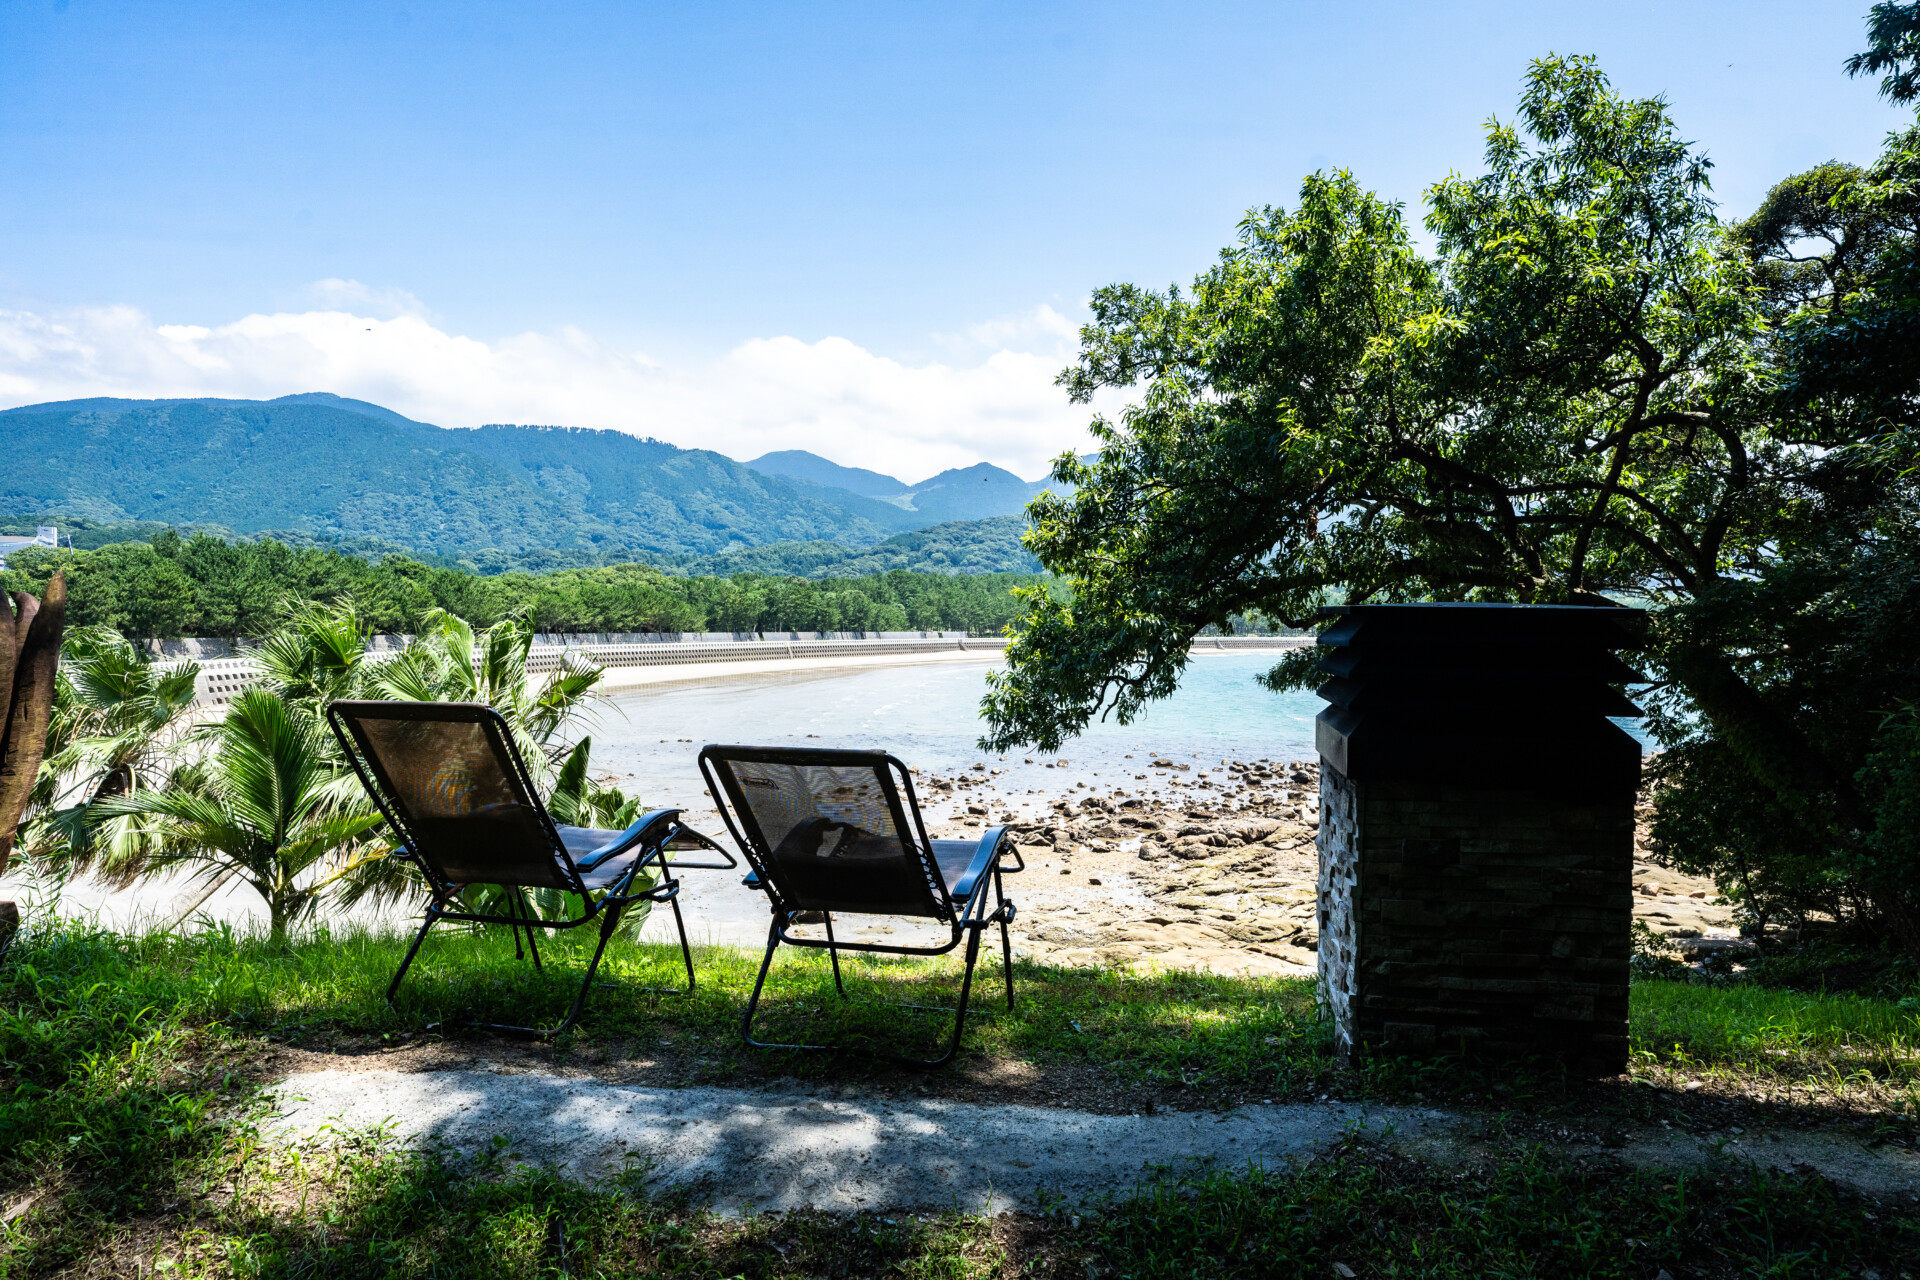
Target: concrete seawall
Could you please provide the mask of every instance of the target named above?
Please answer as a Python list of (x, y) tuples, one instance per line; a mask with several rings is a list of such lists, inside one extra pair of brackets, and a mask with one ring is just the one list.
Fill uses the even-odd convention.
[[(775, 638), (700, 639), (600, 642), (582, 636), (583, 643), (536, 643), (529, 654), (529, 670), (538, 675), (558, 670), (571, 654), (596, 663), (606, 671), (601, 687), (608, 690), (660, 683), (771, 672), (863, 666), (998, 660), (1010, 642), (1004, 637), (970, 637), (949, 633), (920, 633), (909, 637), (886, 633), (868, 638), (790, 639)], [(250, 657), (200, 657), (196, 706), (203, 709), (223, 707), (258, 678), (258, 667)], [(1198, 637), (1193, 644), (1194, 653), (1277, 651), (1314, 643), (1311, 636)], [(372, 657), (381, 661), (404, 650), (405, 637), (384, 637)], [(164, 664), (197, 660), (186, 656), (168, 656)]]

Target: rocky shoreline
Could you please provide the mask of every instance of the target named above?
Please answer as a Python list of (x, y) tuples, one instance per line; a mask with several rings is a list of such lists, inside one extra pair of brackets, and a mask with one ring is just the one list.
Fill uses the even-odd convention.
[[(1315, 971), (1319, 764), (1313, 760), (1222, 760), (1217, 763), (1142, 756), (1119, 786), (1080, 778), (1063, 797), (1003, 791), (996, 781), (1004, 771), (984, 759), (965, 772), (915, 778), (936, 837), (964, 837), (997, 823), (1010, 826), (1028, 871), (1007, 881), (1007, 892), (1020, 906), (1014, 941), (1020, 953), (1044, 962), (1191, 969), (1223, 973), (1301, 976)], [(1731, 913), (1708, 882), (1654, 864), (1645, 839), (1649, 809), (1643, 808), (1635, 855), (1635, 918), (1670, 940), (1733, 938)]]

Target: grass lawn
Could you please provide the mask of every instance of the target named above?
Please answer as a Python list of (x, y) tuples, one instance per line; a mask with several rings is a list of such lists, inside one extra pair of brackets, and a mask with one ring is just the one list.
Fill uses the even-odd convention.
[[(402, 1043), (499, 1053), (500, 1040), (459, 1031), (462, 1020), (557, 1018), (570, 998), (579, 957), (569, 945), (546, 946), (547, 972), (536, 975), (504, 938), (444, 934), (427, 946), (396, 1011), (380, 999), (403, 946), (390, 936), (315, 935), (282, 952), (232, 935), (126, 938), (72, 926), (23, 935), (0, 974), (0, 1277), (97, 1272), (247, 1275), (529, 1275), (569, 1273), (725, 1276), (1254, 1275), (1410, 1275), (1858, 1275), (1872, 1265), (1890, 1280), (1920, 1252), (1914, 1205), (1865, 1205), (1811, 1177), (1647, 1175), (1565, 1161), (1525, 1132), (1474, 1170), (1440, 1170), (1357, 1145), (1294, 1172), (1229, 1171), (1116, 1190), (1114, 1201), (1035, 1217), (768, 1215), (729, 1221), (631, 1186), (585, 1186), (476, 1161), (454, 1166), (362, 1145), (316, 1160), (259, 1145), (248, 1117), (261, 1061), (278, 1046), (360, 1053)], [(750, 1054), (738, 1044), (738, 1020), (758, 957), (720, 949), (698, 952), (701, 986), (690, 998), (638, 991), (674, 980), (677, 952), (618, 946), (580, 1031), (549, 1052), (589, 1064), (648, 1056), (686, 1082), (753, 1084), (770, 1077), (862, 1073), (877, 1087), (960, 1088), (969, 1074), (1023, 1065), (1040, 1078), (1100, 1082), (1167, 1105), (1334, 1096), (1444, 1100), (1510, 1115), (1574, 1108), (1687, 1119), (1715, 1106), (1774, 1107), (1781, 1115), (1862, 1116), (1903, 1142), (1920, 1116), (1920, 1015), (1892, 1001), (1645, 981), (1634, 988), (1635, 1085), (1581, 1086), (1540, 1065), (1382, 1062), (1335, 1071), (1309, 982), (1017, 966), (1018, 1008), (997, 1007), (999, 963), (983, 964), (961, 1065), (927, 1077), (825, 1055)], [(793, 956), (771, 976), (768, 1033), (885, 1044), (936, 1037), (938, 1021), (875, 1002), (951, 997), (955, 969), (945, 962), (857, 962), (849, 970), (856, 1001), (840, 1002), (823, 958)]]

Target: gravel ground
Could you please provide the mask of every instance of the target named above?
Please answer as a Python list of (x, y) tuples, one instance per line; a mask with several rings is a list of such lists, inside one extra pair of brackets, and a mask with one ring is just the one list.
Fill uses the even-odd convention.
[[(579, 1179), (604, 1178), (641, 1163), (657, 1186), (686, 1185), (718, 1210), (959, 1207), (977, 1211), (1038, 1208), (1042, 1192), (1078, 1198), (1126, 1190), (1156, 1166), (1182, 1171), (1197, 1163), (1230, 1166), (1305, 1160), (1351, 1134), (1374, 1138), (1423, 1159), (1449, 1164), (1476, 1160), (1497, 1140), (1487, 1118), (1431, 1109), (1347, 1104), (1250, 1105), (1229, 1111), (1109, 1115), (1057, 1108), (872, 1096), (852, 1087), (814, 1092), (697, 1087), (666, 1089), (611, 1085), (590, 1077), (478, 1070), (421, 1072), (321, 1070), (294, 1074), (277, 1086), (271, 1131), (279, 1140), (322, 1145), (376, 1128), (407, 1148), (445, 1147), (464, 1155), (490, 1148), (498, 1134), (509, 1138), (505, 1159), (550, 1166)], [(1812, 1132), (1695, 1135), (1647, 1128), (1571, 1137), (1562, 1148), (1571, 1159), (1616, 1159), (1642, 1167), (1679, 1168), (1751, 1161), (1766, 1167), (1806, 1167), (1870, 1195), (1920, 1190), (1920, 1155), (1832, 1134)]]

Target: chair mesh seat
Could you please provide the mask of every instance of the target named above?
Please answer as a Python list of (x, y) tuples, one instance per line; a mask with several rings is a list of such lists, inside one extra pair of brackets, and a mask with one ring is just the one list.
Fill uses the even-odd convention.
[(362, 715), (354, 721), (404, 813), (406, 831), (419, 854), (452, 884), (515, 882), (529, 887), (575, 889), (537, 801), (509, 768), (491, 737), (485, 719), (443, 720)]
[(908, 827), (876, 764), (800, 763), (731, 759), (727, 763), (729, 779), (738, 792), (741, 811), (755, 827), (762, 847), (800, 909), (925, 916), (942, 916), (941, 896), (932, 891), (924, 861), (903, 833)]

